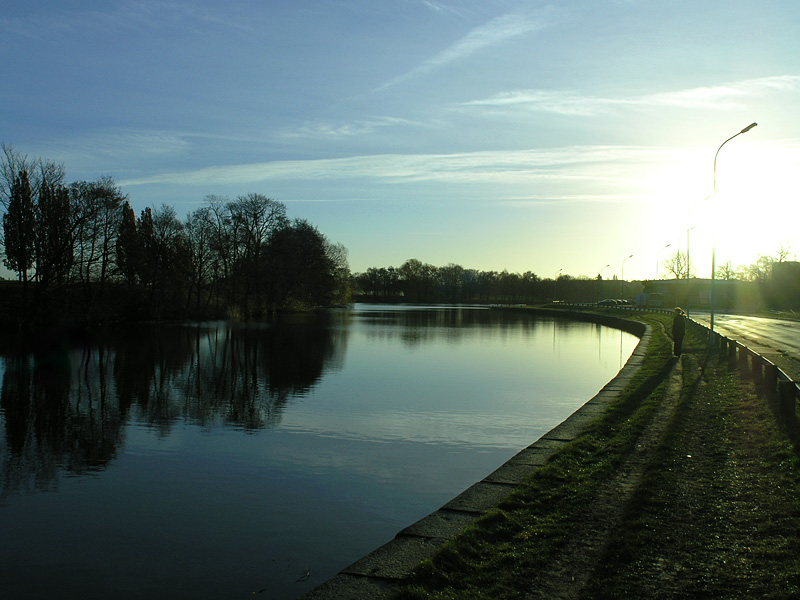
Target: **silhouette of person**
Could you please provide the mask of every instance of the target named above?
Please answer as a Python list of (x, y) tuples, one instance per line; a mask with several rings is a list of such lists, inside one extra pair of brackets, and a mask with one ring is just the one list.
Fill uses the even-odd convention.
[(686, 315), (684, 311), (679, 307), (674, 308), (674, 315), (672, 327), (672, 335), (674, 342), (673, 352), (676, 357), (680, 356), (682, 351), (682, 343), (685, 335), (686, 325), (685, 319)]

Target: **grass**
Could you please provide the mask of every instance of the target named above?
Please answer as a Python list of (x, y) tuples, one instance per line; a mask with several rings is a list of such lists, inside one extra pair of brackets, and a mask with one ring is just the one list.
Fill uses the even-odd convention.
[(688, 376), (671, 428), (633, 501), (624, 527), (617, 531), (608, 548), (607, 559), (595, 575), (595, 591), (586, 598), (652, 597), (656, 598), (787, 598), (800, 596), (800, 492), (797, 453), (781, 431), (765, 400), (754, 393), (753, 384), (722, 363), (691, 355), (685, 358), (684, 373)]
[[(690, 333), (684, 344), (681, 393), (664, 436), (645, 469), (643, 479), (626, 505), (621, 523), (601, 548), (602, 556), (582, 593), (585, 598), (661, 597), (704, 598), (742, 598), (789, 597), (800, 595), (800, 467), (798, 453), (778, 426), (767, 402), (755, 394), (752, 384), (717, 358), (707, 357), (703, 340)], [(674, 363), (671, 353), (670, 316), (651, 314), (638, 317), (652, 324), (652, 340), (643, 365), (615, 403), (578, 438), (557, 454), (510, 497), (417, 567), (406, 581), (400, 596), (406, 600), (434, 599), (490, 599), (523, 598), (537, 585), (537, 578), (557, 567), (564, 547), (590, 518), (602, 483), (613, 477), (628, 458), (663, 400)]]

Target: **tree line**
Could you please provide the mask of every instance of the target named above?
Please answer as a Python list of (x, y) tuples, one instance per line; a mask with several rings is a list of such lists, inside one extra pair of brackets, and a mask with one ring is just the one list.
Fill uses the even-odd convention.
[(0, 206), (4, 212), (0, 239), (5, 267), (16, 273), (22, 285), (13, 287), (14, 300), (5, 299), (4, 312), (13, 312), (17, 321), (26, 323), (66, 316), (84, 321), (111, 319), (256, 318), (280, 309), (300, 309), (349, 301), (350, 279), (346, 247), (331, 242), (307, 220), (288, 218), (285, 205), (255, 192), (232, 199), (207, 195), (203, 206), (179, 220), (174, 207), (146, 208), (137, 216), (127, 197), (108, 176), (94, 181), (64, 182), (64, 167), (42, 158), (29, 159), (3, 143), (0, 159)]
[[(655, 281), (643, 281), (636, 284), (622, 282), (615, 277), (607, 280), (598, 275), (594, 278), (561, 274), (554, 278), (541, 278), (533, 272), (516, 273), (478, 270), (451, 263), (442, 267), (422, 262), (417, 259), (409, 259), (399, 267), (372, 267), (353, 276), (354, 298), (367, 302), (450, 303), (520, 303), (533, 304), (554, 301), (595, 302), (603, 298), (631, 298), (640, 291), (653, 291)], [(782, 245), (775, 258), (763, 255), (752, 265), (735, 269), (728, 263), (717, 268), (716, 279), (739, 284), (741, 295), (756, 298), (748, 304), (757, 304), (772, 308), (800, 308), (800, 263), (786, 260), (790, 251)], [(664, 261), (662, 279), (684, 280), (695, 277), (694, 268), (684, 252), (678, 251)]]
[(410, 258), (399, 267), (372, 267), (363, 272), (354, 275), (354, 288), (358, 299), (363, 301), (427, 303), (445, 302), (450, 303), (488, 302), (507, 303), (538, 303), (566, 297), (572, 301), (593, 302), (606, 286), (620, 284), (586, 277), (559, 276), (557, 280), (540, 278), (535, 272), (513, 273), (506, 271), (486, 271), (468, 268), (453, 263), (439, 267)]
[[(773, 255), (761, 255), (753, 264), (735, 267), (730, 260), (716, 267), (715, 274), (716, 279), (730, 281), (734, 280), (764, 284), (770, 280), (774, 266), (789, 262), (796, 262), (788, 260), (793, 252), (788, 244), (781, 243)], [(686, 252), (678, 250), (666, 258), (662, 263), (664, 274), (661, 278), (687, 279), (696, 276), (694, 260), (690, 258)]]

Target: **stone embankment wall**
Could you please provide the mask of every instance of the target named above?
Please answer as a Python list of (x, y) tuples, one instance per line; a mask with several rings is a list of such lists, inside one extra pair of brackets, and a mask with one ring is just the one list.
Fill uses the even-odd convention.
[[(592, 398), (563, 422), (516, 455), (485, 478), (471, 486), (439, 509), (399, 532), (394, 539), (344, 569), (331, 579), (302, 596), (302, 600), (366, 600), (389, 599), (394, 595), (399, 581), (419, 562), (429, 557), (446, 542), (454, 537), (473, 521), (491, 510), (565, 445), (573, 440), (614, 401), (641, 365), (650, 340), (650, 328), (643, 323), (607, 314), (560, 311), (536, 311), (549, 316), (562, 317), (567, 319), (593, 322), (623, 330), (639, 337), (640, 341), (621, 371)], [(531, 313), (537, 309), (519, 309)]]
[[(583, 311), (595, 305), (561, 305), (558, 309), (506, 308), (573, 320), (592, 322), (623, 330), (639, 337), (640, 341), (621, 371), (591, 399), (559, 425), (513, 457), (483, 480), (476, 483), (436, 511), (399, 532), (394, 539), (354, 563), (326, 582), (302, 596), (302, 600), (374, 600), (391, 598), (398, 587), (398, 583), (414, 566), (431, 555), (473, 521), (492, 509), (537, 469), (546, 464), (550, 457), (575, 438), (614, 401), (642, 364), (651, 336), (650, 325), (624, 318), (625, 313), (648, 312), (672, 313), (672, 310), (634, 307), (616, 307), (617, 314)], [(754, 378), (766, 395), (777, 399), (781, 417), (796, 420), (796, 400), (800, 393), (800, 386), (770, 361), (741, 343), (723, 336), (690, 319), (689, 326), (709, 340), (709, 351), (725, 355)]]

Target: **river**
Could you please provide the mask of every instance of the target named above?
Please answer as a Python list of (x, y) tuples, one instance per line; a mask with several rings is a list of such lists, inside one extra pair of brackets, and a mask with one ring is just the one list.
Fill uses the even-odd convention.
[(6, 341), (0, 354), (0, 576), (2, 598), (245, 598), (295, 598), (393, 537), (397, 531), (436, 509), (552, 428), (595, 394), (620, 369), (638, 341), (634, 336), (598, 325), (480, 307), (360, 306), (251, 324), (228, 323), (164, 324), (90, 330), (67, 325), (13, 346)]

